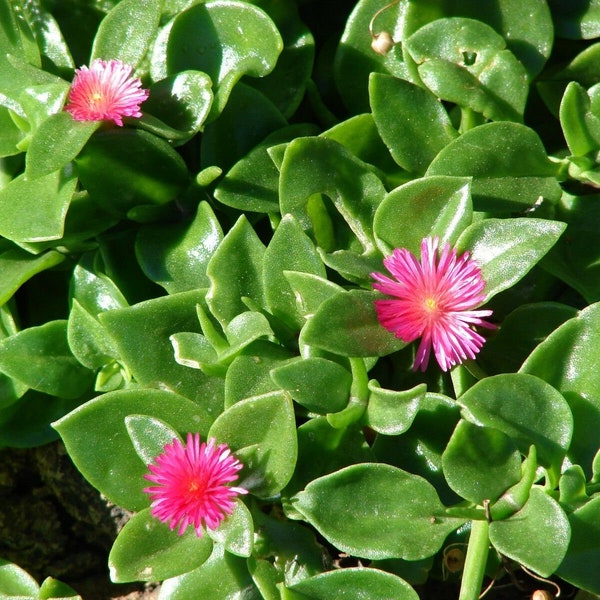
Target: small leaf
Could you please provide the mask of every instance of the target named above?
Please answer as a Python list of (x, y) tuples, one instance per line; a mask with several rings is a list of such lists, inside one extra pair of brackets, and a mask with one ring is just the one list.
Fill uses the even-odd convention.
[(254, 528), (252, 516), (249, 510), (240, 498), (236, 498), (235, 505), (232, 514), (227, 516), (225, 520), (214, 530), (207, 529), (207, 534), (210, 538), (224, 547), (226, 551), (238, 556), (245, 557), (251, 556), (253, 547), (254, 535)]
[(23, 596), (37, 598), (39, 589), (38, 585), (34, 578), (18, 566), (3, 559), (0, 559), (0, 595), (7, 598)]
[(386, 435), (397, 435), (406, 431), (411, 425), (418, 411), (420, 403), (426, 392), (426, 384), (420, 384), (411, 389), (402, 391), (390, 390), (381, 388), (376, 381), (372, 380), (368, 383), (369, 393), (366, 416), (367, 424), (377, 432)]
[(155, 458), (164, 452), (164, 449), (167, 444), (172, 444), (176, 439), (180, 439), (178, 433), (163, 421), (146, 415), (137, 415), (133, 414), (125, 417), (125, 425), (132, 443), (138, 455), (143, 462), (147, 464), (154, 462)]

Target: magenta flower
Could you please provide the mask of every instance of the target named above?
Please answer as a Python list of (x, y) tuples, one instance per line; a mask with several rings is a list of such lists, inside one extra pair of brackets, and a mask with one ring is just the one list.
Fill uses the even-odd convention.
[(474, 359), (486, 339), (472, 328), (476, 325), (491, 329), (496, 327), (482, 318), (492, 314), (492, 310), (472, 310), (483, 302), (485, 283), (476, 262), (470, 259), (468, 251), (458, 257), (456, 251), (447, 244), (438, 252), (439, 239), (427, 237), (421, 242), (421, 263), (406, 249), (396, 249), (382, 262), (395, 279), (376, 273), (371, 274), (375, 282), (372, 287), (393, 298), (375, 301), (377, 316), (383, 326), (407, 343), (422, 338), (417, 351), (413, 368), (424, 371), (427, 367), (432, 347), (437, 361), (444, 372), (467, 359)]
[(89, 67), (83, 66), (75, 71), (75, 76), (68, 97), (68, 103), (65, 107), (66, 111), (70, 112), (75, 120), (84, 121), (112, 120), (116, 125), (123, 126), (122, 117), (141, 117), (140, 106), (148, 97), (149, 91), (141, 88), (141, 79), (130, 77), (134, 68), (117, 60), (104, 61), (96, 58)]
[(156, 457), (155, 464), (147, 465), (152, 474), (146, 474), (145, 478), (157, 484), (143, 490), (151, 496), (151, 514), (161, 521), (168, 524), (172, 531), (178, 526), (178, 534), (182, 535), (189, 525), (193, 526), (198, 537), (202, 537), (203, 525), (212, 530), (218, 527), (228, 514), (232, 514), (235, 496), (248, 493), (244, 488), (227, 486), (238, 478), (237, 472), (244, 467), (242, 463), (231, 455), (231, 451), (225, 443), (216, 447), (214, 437), (207, 442), (200, 444), (200, 435), (188, 433), (186, 446), (176, 439), (170, 444), (165, 445), (163, 453)]

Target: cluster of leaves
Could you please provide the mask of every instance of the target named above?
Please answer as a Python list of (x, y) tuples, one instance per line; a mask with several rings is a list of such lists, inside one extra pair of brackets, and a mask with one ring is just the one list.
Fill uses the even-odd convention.
[[(417, 599), (413, 586), (444, 574), (443, 548), (466, 540), (471, 522), (491, 520), (489, 573), (496, 572), (500, 554), (542, 576), (556, 575), (581, 588), (600, 594), (598, 519), (600, 515), (600, 388), (595, 360), (600, 348), (599, 204), (600, 120), (597, 2), (578, 13), (561, 2), (502, 0), (495, 2), (401, 2), (377, 16), (376, 29), (387, 29), (397, 43), (385, 57), (372, 52), (369, 22), (382, 5), (380, 0), (339, 3), (334, 9), (292, 0), (107, 0), (94, 7), (82, 0), (0, 1), (0, 324), (0, 445), (23, 447), (47, 443), (60, 434), (77, 468), (110, 500), (137, 513), (118, 536), (108, 561), (115, 582), (164, 580), (160, 600), (234, 597), (278, 599), (339, 597), (348, 589), (355, 597)], [(433, 365), (425, 375), (411, 371), (414, 350), (378, 325), (369, 275), (396, 246), (418, 253), (421, 239), (430, 234), (472, 253), (486, 280), (486, 300), (499, 326), (476, 361), (443, 374)], [(191, 430), (228, 444), (245, 465), (238, 483), (250, 490), (223, 526), (199, 539), (191, 531), (180, 537), (150, 516), (143, 473), (167, 440)], [(74, 68), (95, 58), (120, 59), (133, 66), (151, 92), (142, 117), (119, 128), (76, 122), (62, 110)], [(330, 569), (339, 551), (361, 559), (361, 567)]]

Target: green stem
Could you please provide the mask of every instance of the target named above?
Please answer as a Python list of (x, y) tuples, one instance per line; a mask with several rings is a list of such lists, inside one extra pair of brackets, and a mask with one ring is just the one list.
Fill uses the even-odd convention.
[(487, 560), (489, 549), (489, 526), (487, 521), (483, 520), (472, 521), (472, 525), (462, 579), (459, 600), (478, 600), (481, 591)]

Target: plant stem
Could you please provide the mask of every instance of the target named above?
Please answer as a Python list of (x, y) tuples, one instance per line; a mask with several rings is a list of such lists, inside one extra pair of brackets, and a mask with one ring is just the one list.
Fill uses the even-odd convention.
[(477, 520), (472, 522), (472, 526), (468, 546), (462, 578), (459, 600), (477, 600), (481, 591), (487, 560), (489, 549), (489, 536), (488, 538), (489, 527), (488, 522), (484, 520)]

